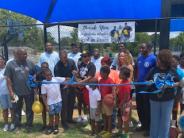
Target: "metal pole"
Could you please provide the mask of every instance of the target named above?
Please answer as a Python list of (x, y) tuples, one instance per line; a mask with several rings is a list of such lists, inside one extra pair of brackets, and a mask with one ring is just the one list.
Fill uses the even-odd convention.
[(154, 42), (154, 54), (156, 55), (157, 42), (157, 28), (158, 22), (159, 21), (155, 20), (155, 29)]
[(61, 50), (61, 45), (60, 32), (60, 25), (58, 25), (58, 39), (59, 51)]
[(46, 50), (47, 37), (47, 27), (45, 23), (44, 25), (44, 47)]
[(5, 61), (8, 61), (8, 57), (9, 59), (8, 54), (8, 50), (6, 37), (5, 35), (3, 46), (4, 47), (4, 51)]
[(169, 0), (162, 0), (162, 8), (161, 6), (162, 14), (162, 18), (163, 18), (165, 19), (161, 19), (160, 22), (160, 43), (159, 47), (160, 51), (162, 49), (169, 49), (169, 43), (170, 27), (170, 19), (169, 19), (171, 11), (171, 1)]

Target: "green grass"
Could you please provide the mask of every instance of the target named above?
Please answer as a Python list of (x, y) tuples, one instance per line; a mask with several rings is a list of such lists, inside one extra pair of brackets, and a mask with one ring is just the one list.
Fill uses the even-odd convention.
[[(3, 121), (1, 111), (0, 112), (0, 138), (94, 138), (89, 136), (90, 132), (90, 128), (89, 124), (80, 124), (70, 125), (70, 127), (68, 130), (64, 131), (60, 125), (59, 131), (60, 130), (59, 134), (55, 135), (54, 134), (48, 135), (44, 134), (44, 133), (39, 131), (42, 126), (42, 124), (41, 115), (36, 115), (34, 116), (34, 120), (33, 127), (30, 133), (27, 133), (24, 128), (23, 126), (20, 131), (8, 132), (3, 132)], [(142, 134), (140, 133), (136, 133), (133, 131), (132, 131), (133, 133), (132, 138), (143, 138)], [(137, 115), (135, 110), (134, 110), (132, 115), (133, 119), (137, 120)], [(24, 125), (26, 121), (25, 116), (22, 116), (22, 124)], [(76, 112), (73, 114), (77, 114)], [(75, 117), (77, 116), (75, 115), (74, 115)], [(113, 138), (115, 138), (114, 136)]]
[[(59, 134), (55, 135), (51, 134), (52, 135), (47, 135), (42, 132), (39, 131), (42, 126), (41, 115), (35, 115), (34, 120), (33, 127), (30, 133), (27, 133), (23, 127), (22, 127), (20, 131), (8, 132), (3, 132), (3, 125), (2, 114), (0, 114), (0, 138), (58, 138), (62, 137), (63, 138), (90, 138), (89, 133), (90, 135), (90, 128), (88, 124), (80, 124), (70, 125), (70, 129), (69, 129), (66, 131), (64, 131), (60, 126), (60, 130)], [(25, 116), (23, 116), (22, 121), (23, 126), (25, 122)]]

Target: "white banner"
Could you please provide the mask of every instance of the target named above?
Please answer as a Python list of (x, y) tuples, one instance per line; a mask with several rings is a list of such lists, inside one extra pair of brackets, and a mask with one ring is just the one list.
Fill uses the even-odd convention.
[(135, 22), (116, 22), (114, 23), (105, 23), (87, 24), (79, 24), (78, 29), (78, 36), (79, 40), (83, 43), (113, 43), (126, 42), (134, 42), (135, 36)]

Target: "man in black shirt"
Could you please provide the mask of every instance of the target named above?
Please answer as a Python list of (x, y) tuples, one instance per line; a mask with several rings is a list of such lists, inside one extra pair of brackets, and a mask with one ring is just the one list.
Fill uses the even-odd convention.
[[(73, 118), (72, 120), (74, 106), (75, 100), (75, 88), (74, 88), (70, 86), (61, 85), (62, 105), (63, 107), (61, 112), (61, 116), (62, 122), (61, 122), (64, 128), (67, 129), (68, 127), (66, 122), (71, 123), (73, 123)], [(72, 72), (75, 70), (77, 70), (75, 63), (73, 60), (68, 58), (67, 56), (67, 52), (65, 50), (61, 50), (60, 53), (60, 60), (55, 66), (54, 70), (54, 74), (55, 76), (71, 78), (73, 76)]]

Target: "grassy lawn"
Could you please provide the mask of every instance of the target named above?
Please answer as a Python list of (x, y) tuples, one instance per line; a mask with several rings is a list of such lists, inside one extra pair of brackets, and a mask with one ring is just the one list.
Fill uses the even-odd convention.
[[(90, 128), (89, 124), (80, 124), (70, 125), (70, 127), (69, 129), (65, 131), (60, 126), (60, 130), (59, 134), (55, 135), (51, 134), (52, 135), (47, 135), (42, 132), (39, 131), (42, 126), (41, 115), (35, 115), (34, 119), (33, 128), (30, 133), (27, 133), (24, 128), (24, 127), (19, 131), (9, 132), (3, 132), (2, 127), (3, 129), (3, 124), (2, 115), (0, 112), (0, 138), (62, 138), (94, 138), (89, 136), (90, 132)], [(135, 133), (133, 129), (131, 131), (132, 135), (131, 138), (144, 138), (142, 135), (142, 133)], [(133, 119), (137, 120), (137, 115), (135, 110), (134, 109), (132, 116)], [(23, 124), (24, 126), (25, 121), (25, 116), (23, 116), (22, 119)], [(75, 110), (74, 117), (77, 117), (77, 114)], [(114, 136), (113, 138), (115, 138)]]
[[(3, 129), (3, 125), (2, 114), (0, 114), (0, 138), (60, 138), (58, 137), (67, 138), (90, 138), (89, 133), (90, 135), (90, 128), (88, 124), (80, 124), (70, 125), (70, 129), (69, 129), (66, 131), (63, 130), (61, 126), (59, 134), (55, 135), (51, 134), (52, 135), (47, 135), (42, 132), (39, 131), (42, 126), (41, 115), (35, 115), (34, 120), (33, 128), (30, 133), (27, 133), (24, 128), (23, 126), (20, 131), (10, 132), (3, 132), (2, 127)], [(24, 126), (25, 120), (25, 116), (23, 116), (22, 120)]]

